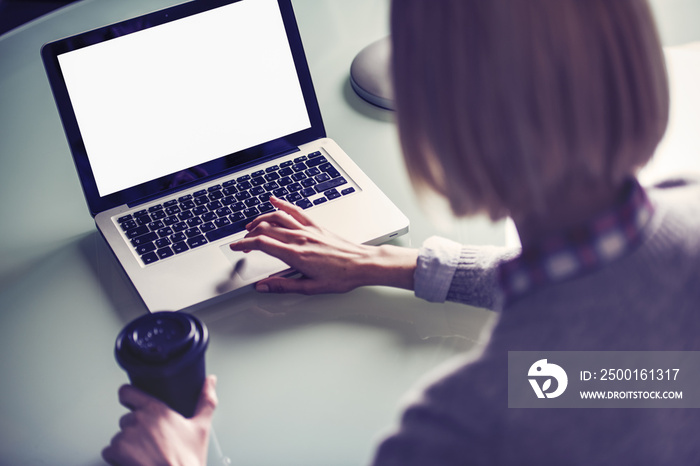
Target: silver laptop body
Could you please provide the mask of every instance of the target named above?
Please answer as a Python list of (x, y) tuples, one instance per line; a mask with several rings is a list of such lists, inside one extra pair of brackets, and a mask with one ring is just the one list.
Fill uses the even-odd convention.
[(190, 309), (239, 290), (261, 279), (289, 269), (284, 263), (261, 253), (232, 253), (227, 245), (245, 236), (244, 224), (271, 210), (270, 194), (301, 206), (315, 221), (353, 241), (376, 245), (408, 231), (408, 220), (333, 140), (326, 136), (290, 0), (212, 0), (191, 2), (46, 44), (42, 50), (44, 63), (91, 214), (101, 232), (150, 311)]

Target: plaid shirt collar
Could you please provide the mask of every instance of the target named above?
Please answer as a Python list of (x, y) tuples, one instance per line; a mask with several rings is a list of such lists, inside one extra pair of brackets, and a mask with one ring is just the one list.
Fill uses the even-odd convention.
[(517, 258), (503, 263), (498, 267), (498, 278), (507, 305), (523, 295), (548, 284), (573, 279), (613, 261), (633, 250), (641, 241), (641, 233), (653, 214), (653, 208), (644, 190), (635, 179), (630, 179), (625, 185), (618, 202), (613, 208), (593, 218), (590, 222), (544, 238), (536, 244), (528, 246)]

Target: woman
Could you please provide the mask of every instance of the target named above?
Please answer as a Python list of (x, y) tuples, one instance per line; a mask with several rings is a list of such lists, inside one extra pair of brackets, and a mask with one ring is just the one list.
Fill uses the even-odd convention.
[[(481, 358), (446, 369), (404, 413), (400, 427), (379, 446), (374, 464), (692, 464), (700, 460), (700, 448), (694, 436), (700, 426), (698, 410), (666, 409), (508, 409), (507, 351), (539, 351), (700, 350), (700, 313), (696, 312), (700, 299), (700, 186), (680, 179), (646, 191), (636, 180), (635, 172), (650, 159), (664, 132), (668, 117), (668, 91), (662, 50), (646, 0), (396, 0), (392, 6), (393, 67), (399, 132), (409, 173), (418, 190), (430, 189), (445, 197), (457, 217), (483, 212), (495, 219), (512, 216), (521, 239), (522, 251), (463, 246), (433, 237), (418, 251), (389, 246), (371, 247), (349, 243), (310, 221), (300, 209), (275, 199), (277, 210), (250, 223), (248, 237), (230, 246), (236, 251), (261, 250), (282, 259), (304, 275), (300, 279), (268, 278), (256, 284), (259, 292), (344, 292), (363, 285), (386, 285), (414, 289), (417, 296), (432, 301), (456, 301), (501, 311)], [(207, 383), (203, 392), (203, 406), (214, 407), (213, 387)], [(117, 439), (105, 452), (109, 460), (122, 447), (133, 444)], [(138, 407), (133, 389), (126, 388), (126, 405)], [(200, 438), (206, 438), (207, 417), (200, 418)]]

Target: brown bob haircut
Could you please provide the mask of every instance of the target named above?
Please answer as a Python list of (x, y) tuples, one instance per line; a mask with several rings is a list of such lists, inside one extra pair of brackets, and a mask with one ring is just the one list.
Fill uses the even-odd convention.
[(645, 0), (393, 0), (391, 15), (394, 85), (399, 133), (408, 171), (416, 189), (430, 188), (448, 199), (454, 214), (461, 216), (485, 212), (494, 220), (513, 213), (547, 213), (548, 202), (574, 185), (617, 187), (650, 159), (665, 131), (668, 118), (668, 86), (662, 49), (649, 5)]

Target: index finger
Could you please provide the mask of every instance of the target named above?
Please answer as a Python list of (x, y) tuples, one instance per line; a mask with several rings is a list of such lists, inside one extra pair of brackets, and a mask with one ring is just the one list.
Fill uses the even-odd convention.
[(295, 205), (274, 197), (275, 196), (270, 196), (270, 202), (281, 211), (285, 212), (291, 216), (297, 221), (301, 224), (305, 226), (316, 226), (314, 222), (307, 216), (301, 208)]
[(255, 218), (252, 222), (246, 225), (246, 230), (251, 231), (253, 230), (259, 225), (264, 222), (275, 224), (288, 229), (297, 229), (303, 226), (289, 214), (280, 210), (275, 210), (274, 212), (268, 213)]
[(259, 235), (254, 236), (247, 236), (242, 239), (230, 244), (229, 248), (234, 251), (251, 251), (255, 250), (260, 251), (277, 258), (281, 260), (291, 267), (293, 267), (292, 263), (297, 254), (289, 245), (271, 236)]

